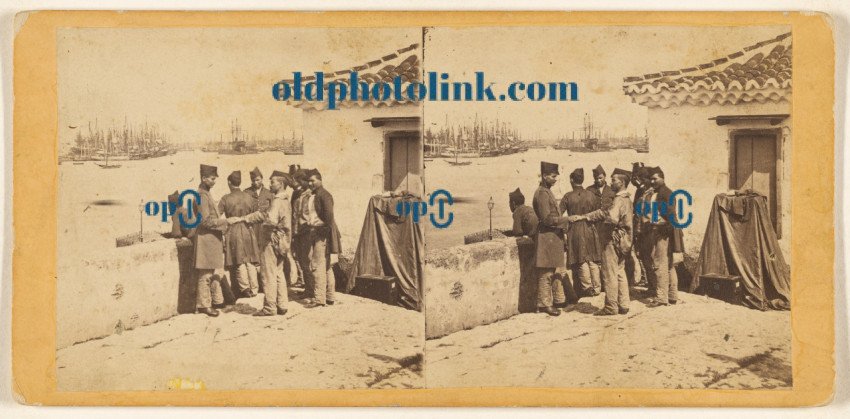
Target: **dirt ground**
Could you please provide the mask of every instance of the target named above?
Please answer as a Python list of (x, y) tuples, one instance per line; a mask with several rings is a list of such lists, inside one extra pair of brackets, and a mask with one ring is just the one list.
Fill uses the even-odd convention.
[(599, 317), (591, 314), (603, 305), (604, 295), (582, 299), (574, 311), (556, 317), (535, 313), (521, 314), (502, 321), (455, 333), (426, 342), (426, 381), (428, 387), (475, 387), (479, 386), (665, 388), (766, 389), (792, 387), (790, 312), (762, 312), (693, 294), (680, 293), (680, 303), (670, 307), (647, 308), (644, 300), (632, 301), (628, 315)]
[(416, 388), (424, 385), (421, 368), (424, 337), (424, 319), (420, 313), (339, 292), (337, 305), (307, 310), (300, 302), (290, 302), (286, 316), (254, 317), (250, 315), (262, 306), (262, 296), (240, 300), (215, 319), (202, 314), (187, 314), (104, 338), (81, 343), (59, 350), (57, 354), (57, 378), (59, 391), (148, 390), (165, 390), (176, 379), (191, 383), (202, 383), (206, 389), (259, 389)]

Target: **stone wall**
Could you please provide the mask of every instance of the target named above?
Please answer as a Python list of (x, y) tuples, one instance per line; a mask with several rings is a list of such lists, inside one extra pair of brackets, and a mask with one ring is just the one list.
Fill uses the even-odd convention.
[(172, 317), (180, 312), (194, 312), (195, 286), (192, 282), (192, 243), (187, 240), (163, 239), (126, 247), (112, 249), (94, 259), (69, 261), (66, 265), (58, 267), (56, 308), (57, 318), (57, 348), (63, 348), (75, 343), (106, 336)]
[(426, 322), (426, 338), (434, 338), (481, 325), (492, 323), (521, 313), (535, 310), (536, 281), (533, 264), (534, 242), (527, 238), (504, 238), (484, 242), (437, 250), (426, 254), (424, 295)]

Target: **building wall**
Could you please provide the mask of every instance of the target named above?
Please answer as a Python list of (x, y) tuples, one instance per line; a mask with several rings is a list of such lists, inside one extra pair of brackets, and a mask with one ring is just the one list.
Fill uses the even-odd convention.
[(731, 131), (741, 129), (781, 129), (781, 169), (777, 172), (778, 188), (777, 212), (781, 215), (781, 234), (780, 245), (786, 259), (790, 264), (790, 219), (791, 135), (790, 118), (785, 119), (780, 125), (772, 126), (766, 122), (738, 122), (721, 126), (709, 118), (721, 115), (745, 115), (790, 114), (791, 110), (790, 102), (754, 104), (696, 106), (688, 105), (667, 108), (648, 108), (648, 118), (649, 152), (644, 161), (648, 165), (660, 165), (664, 171), (668, 185), (673, 189), (684, 189), (691, 193), (694, 199), (692, 208), (693, 222), (685, 231), (685, 243), (688, 254), (697, 255), (702, 242), (714, 195), (729, 190)]
[(421, 117), (421, 108), (415, 104), (405, 104), (390, 107), (356, 106), (334, 110), (304, 110), (303, 115), (303, 126), (304, 146), (303, 167), (317, 167), (322, 174), (325, 186), (334, 196), (336, 217), (343, 241), (343, 251), (353, 251), (357, 243), (369, 197), (383, 192), (384, 182), (384, 136), (387, 131), (402, 130), (421, 130), (419, 123), (399, 124), (390, 124), (376, 128), (364, 120), (379, 117)]

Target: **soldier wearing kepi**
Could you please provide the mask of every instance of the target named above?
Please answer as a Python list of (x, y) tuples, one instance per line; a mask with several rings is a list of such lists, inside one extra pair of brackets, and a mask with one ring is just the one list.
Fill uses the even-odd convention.
[[(256, 296), (259, 290), (257, 276), (257, 264), (259, 264), (259, 252), (257, 240), (251, 224), (243, 223), (238, 223), (230, 226), (225, 237), (225, 266), (229, 268), (236, 279), (241, 296), (249, 298)], [(256, 204), (254, 199), (247, 193), (239, 189), (241, 182), (241, 171), (234, 171), (228, 177), (228, 184), (231, 192), (221, 198), (218, 207), (219, 212), (227, 217), (243, 217), (253, 212)]]
[(341, 250), (340, 235), (334, 218), (334, 203), (332, 194), (324, 188), (321, 174), (316, 168), (307, 172), (308, 183), (311, 193), (303, 204), (307, 214), (306, 235), (310, 248), (311, 271), (313, 278), (313, 302), (308, 308), (320, 307), (335, 304), (335, 281), (332, 274), (332, 266), (336, 264)]
[(534, 237), (539, 222), (533, 209), (525, 204), (525, 198), (519, 188), (509, 194), (509, 206), (513, 216), (513, 226), (510, 235), (517, 237), (523, 236)]
[(253, 315), (257, 316), (264, 316), (283, 315), (287, 313), (288, 295), (288, 288), (283, 272), (283, 261), (290, 247), (291, 223), (290, 219), (291, 213), (290, 197), (286, 188), (288, 174), (275, 170), (270, 177), (270, 190), (275, 195), (267, 211), (260, 211), (244, 216), (243, 220), (250, 223), (261, 222), (260, 261), (263, 275), (264, 303), (262, 310)]
[(629, 182), (630, 172), (620, 169), (615, 169), (611, 177), (611, 187), (615, 194), (611, 207), (607, 209), (599, 209), (584, 216), (578, 216), (587, 220), (601, 222), (611, 226), (606, 230), (611, 232), (602, 238), (605, 245), (602, 255), (603, 278), (606, 296), (605, 301), (605, 307), (595, 314), (600, 315), (607, 315), (626, 314), (629, 310), (629, 289), (625, 271), (625, 259), (629, 254), (631, 248), (632, 220), (633, 209), (632, 204), (627, 188)]
[(538, 295), (537, 302), (538, 312), (543, 312), (556, 317), (561, 313), (554, 305), (566, 305), (565, 291), (569, 292), (573, 298), (571, 302), (577, 300), (571, 286), (565, 287), (560, 276), (555, 274), (556, 270), (565, 270), (566, 265), (564, 247), (564, 231), (570, 226), (567, 218), (560, 215), (558, 204), (551, 190), (552, 186), (556, 183), (559, 173), (557, 164), (545, 162), (541, 162), (541, 183), (535, 193), (533, 201), (533, 207), (539, 221), (536, 237), (535, 264), (538, 270)]
[[(224, 303), (223, 297), (220, 292), (211, 291), (211, 282), (215, 269), (224, 269), (223, 235), (227, 228), (229, 221), (219, 217), (216, 204), (210, 192), (215, 183), (218, 176), (217, 167), (201, 164), (200, 169), (201, 182), (198, 189), (200, 200), (197, 206), (201, 220), (198, 226), (194, 237), (195, 251), (194, 263), (198, 278), (196, 307), (198, 312), (214, 317), (220, 314), (213, 306), (213, 304), (220, 305)], [(212, 284), (214, 288), (218, 284)]]
[(594, 184), (588, 187), (587, 190), (593, 193), (596, 197), (598, 205), (598, 208), (609, 208), (613, 201), (615, 193), (606, 182), (606, 173), (602, 166), (599, 165), (592, 170), (594, 178)]
[[(600, 269), (601, 253), (595, 225), (585, 220), (570, 223), (569, 228), (566, 233), (567, 266), (573, 270), (573, 277), (577, 279), (576, 292), (588, 296), (596, 296), (601, 292)], [(565, 194), (560, 203), (560, 210), (568, 216), (579, 215), (584, 215), (598, 209), (598, 203), (596, 198), (593, 194), (582, 187), (584, 179), (584, 170), (578, 167), (570, 175), (570, 182), (573, 190)]]

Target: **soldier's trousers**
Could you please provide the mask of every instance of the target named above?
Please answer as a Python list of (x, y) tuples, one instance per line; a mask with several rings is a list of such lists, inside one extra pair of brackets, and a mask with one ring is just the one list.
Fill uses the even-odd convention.
[(558, 271), (554, 268), (537, 268), (538, 276), (538, 289), (537, 308), (550, 307), (567, 303), (574, 303), (578, 301), (578, 298), (569, 279), (567, 270), (563, 270), (563, 272)]
[(241, 264), (234, 270), (236, 274), (236, 279), (240, 292), (244, 293), (249, 290), (256, 294), (259, 291), (257, 266), (249, 262)]
[(649, 233), (638, 235), (635, 244), (635, 248), (647, 282), (647, 289), (650, 295), (655, 295), (657, 288), (657, 280), (654, 267), (653, 255), (652, 254), (654, 245), (652, 236)]
[(219, 305), (224, 303), (224, 299), (220, 281), (213, 279), (214, 275), (214, 269), (196, 269), (198, 280), (197, 285), (196, 308), (200, 309), (205, 308), (209, 308), (214, 304)]
[(261, 267), (263, 275), (264, 301), (263, 310), (268, 313), (275, 313), (277, 308), (284, 309), (289, 300), (288, 297), (288, 289), (285, 277), (283, 271), (283, 259), (276, 254), (271, 243), (263, 247), (261, 255)]
[(579, 282), (576, 292), (588, 292), (589, 290), (593, 290), (598, 293), (601, 291), (600, 265), (595, 262), (589, 261), (579, 264), (575, 264), (573, 267), (573, 275)]
[(669, 252), (669, 237), (665, 234), (657, 234), (653, 233), (654, 244), (652, 252), (653, 267), (657, 282), (656, 297), (657, 301), (664, 304), (675, 302), (678, 297), (678, 278), (671, 260)]
[(634, 246), (625, 260), (625, 267), (628, 281), (630, 285), (635, 285), (641, 282), (643, 271), (640, 260), (637, 255), (637, 252)]
[(625, 262), (624, 258), (617, 255), (613, 242), (608, 242), (604, 248), (602, 256), (602, 267), (604, 272), (603, 277), (605, 292), (605, 309), (609, 311), (616, 311), (619, 309), (628, 309), (630, 300), (628, 282), (625, 271)]
[(312, 274), (314, 283), (313, 286), (315, 302), (323, 305), (329, 302), (334, 302), (335, 296), (335, 279), (331, 270), (329, 254), (327, 252), (327, 236), (314, 229), (309, 233), (311, 245), (310, 269)]
[(312, 246), (309, 242), (309, 238), (307, 232), (293, 236), (292, 247), (297, 264), (303, 280), (305, 293), (308, 298), (314, 298), (314, 287), (315, 283), (313, 273), (311, 269), (312, 257)]

